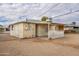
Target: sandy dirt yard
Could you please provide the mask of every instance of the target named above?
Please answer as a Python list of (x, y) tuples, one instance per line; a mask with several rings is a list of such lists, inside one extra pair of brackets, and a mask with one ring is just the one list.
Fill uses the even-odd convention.
[(0, 34), (0, 56), (79, 56), (79, 34), (65, 34), (65, 37), (60, 39), (47, 40), (47, 38), (45, 37), (41, 37), (29, 39), (20, 39), (13, 37), (12, 37), (8, 34)]

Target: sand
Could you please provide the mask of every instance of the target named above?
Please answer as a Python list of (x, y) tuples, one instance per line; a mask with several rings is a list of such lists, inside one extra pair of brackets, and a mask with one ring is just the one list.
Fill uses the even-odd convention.
[(8, 34), (3, 33), (5, 34), (0, 34), (0, 56), (79, 56), (79, 34), (75, 34), (73, 33), (69, 34), (65, 34), (65, 37), (58, 39), (56, 39), (48, 40), (47, 37), (41, 37), (29, 39), (21, 39), (13, 37), (12, 37)]

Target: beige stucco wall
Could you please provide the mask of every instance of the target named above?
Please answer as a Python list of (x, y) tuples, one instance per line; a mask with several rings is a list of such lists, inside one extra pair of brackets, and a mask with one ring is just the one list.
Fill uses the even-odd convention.
[[(53, 33), (57, 35), (54, 35), (54, 38), (55, 36), (60, 37), (64, 36), (64, 31), (59, 31), (55, 29), (56, 28), (56, 25), (53, 24), (53, 25), (50, 26), (50, 30), (48, 31), (48, 25), (45, 24), (37, 24), (37, 27), (36, 27), (36, 24), (33, 24), (33, 23), (18, 23), (18, 24), (13, 25), (13, 31), (12, 28), (10, 27), (10, 34), (11, 36), (19, 37), (19, 38), (32, 38), (32, 37), (36, 37), (36, 34), (37, 36), (49, 36), (49, 37), (53, 37)], [(36, 28), (37, 28), (37, 32), (36, 32)], [(48, 33), (48, 32), (50, 32)], [(53, 32), (54, 31), (54, 32)], [(50, 33), (51, 33), (51, 34)], [(60, 33), (60, 34), (59, 34)]]
[(21, 23), (13, 25), (13, 31), (11, 27), (10, 28), (10, 35), (13, 36), (21, 38), (23, 38), (23, 23)]
[(26, 38), (34, 37), (39, 36), (47, 36), (48, 34), (47, 29), (47, 25), (42, 24), (44, 25), (38, 24), (37, 25), (37, 35), (36, 32), (36, 24), (31, 24), (33, 23), (27, 24), (29, 23), (24, 23), (23, 26), (24, 27), (23, 30), (24, 30), (23, 33), (23, 37)]
[(35, 37), (35, 33), (36, 29), (35, 28), (35, 24), (29, 23), (24, 23), (23, 26), (23, 36), (24, 38), (28, 38)]
[(35, 37), (35, 33), (36, 29), (35, 28), (35, 24), (29, 23), (31, 24), (25, 23), (21, 23), (13, 25), (13, 31), (11, 27), (10, 28), (10, 35), (13, 36), (21, 38), (26, 38)]

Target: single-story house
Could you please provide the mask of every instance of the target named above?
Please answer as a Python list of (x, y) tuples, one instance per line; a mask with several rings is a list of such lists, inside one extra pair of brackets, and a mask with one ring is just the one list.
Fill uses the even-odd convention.
[(64, 25), (62, 24), (55, 23), (44, 21), (39, 21), (27, 20), (29, 21), (25, 21), (17, 22), (15, 23), (10, 25), (10, 35), (13, 36), (21, 38), (26, 38), (39, 37), (43, 37), (47, 36), (49, 38), (55, 38), (64, 37)]
[(74, 32), (79, 33), (79, 26), (78, 25), (74, 25), (70, 24), (69, 25), (65, 24), (64, 27), (64, 32), (69, 33), (70, 32)]

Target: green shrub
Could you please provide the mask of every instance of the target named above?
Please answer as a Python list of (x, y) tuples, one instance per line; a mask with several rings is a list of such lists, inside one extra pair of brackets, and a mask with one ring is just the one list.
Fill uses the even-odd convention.
[(45, 21), (49, 18), (47, 16), (43, 16), (41, 19), (41, 21)]
[(5, 30), (2, 28), (0, 28), (0, 32), (3, 32)]

